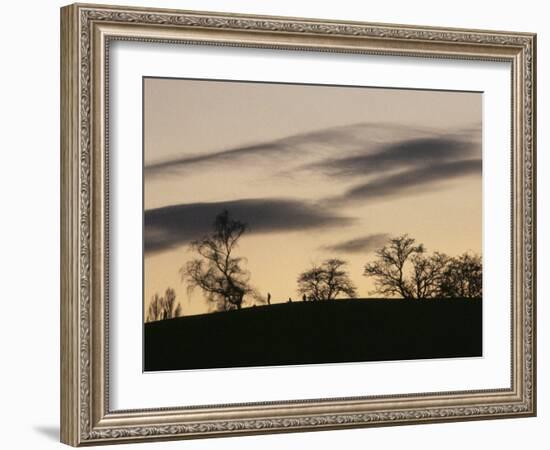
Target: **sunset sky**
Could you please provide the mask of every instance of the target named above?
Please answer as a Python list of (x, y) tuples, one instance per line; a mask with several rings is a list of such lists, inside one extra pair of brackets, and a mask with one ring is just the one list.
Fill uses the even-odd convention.
[(210, 309), (199, 289), (189, 296), (178, 270), (195, 255), (188, 248), (189, 242), (209, 232), (215, 216), (224, 209), (251, 228), (241, 239), (236, 255), (246, 257), (252, 283), (264, 296), (270, 291), (273, 303), (298, 298), (296, 282), (298, 274), (326, 258), (337, 257), (347, 260), (350, 275), (361, 297), (368, 297), (374, 282), (362, 276), (364, 266), (389, 237), (407, 233), (432, 251), (437, 250), (453, 256), (468, 251), (482, 254), (482, 216), (481, 139), (482, 97), (480, 93), (215, 81), (144, 78), (144, 300), (146, 309), (154, 292), (162, 294), (168, 286), (174, 288), (185, 315), (204, 313)]

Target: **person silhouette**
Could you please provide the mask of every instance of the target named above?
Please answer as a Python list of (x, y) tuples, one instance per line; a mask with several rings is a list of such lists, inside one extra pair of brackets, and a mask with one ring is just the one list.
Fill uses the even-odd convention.
[(268, 291), (267, 296), (267, 304), (269, 305), (271, 304), (270, 300), (271, 302), (271, 295)]
[(288, 303), (292, 303), (292, 301), (291, 297), (289, 297), (288, 302)]
[(305, 294), (304, 293), (302, 299), (304, 302), (307, 301), (307, 298)]

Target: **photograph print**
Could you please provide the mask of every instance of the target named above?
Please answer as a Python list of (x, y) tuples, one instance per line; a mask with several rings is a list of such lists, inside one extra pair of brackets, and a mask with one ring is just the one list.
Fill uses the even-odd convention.
[(144, 371), (155, 371), (475, 357), (482, 356), (482, 101), (480, 92), (145, 77), (143, 81), (143, 338)]

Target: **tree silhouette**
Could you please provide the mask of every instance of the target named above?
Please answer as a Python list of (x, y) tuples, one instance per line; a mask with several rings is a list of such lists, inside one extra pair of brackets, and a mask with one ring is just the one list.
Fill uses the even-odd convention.
[(457, 257), (451, 258), (448, 262), (442, 274), (441, 282), (439, 288), (440, 295), (443, 297), (478, 298), (482, 298), (482, 261), (480, 255), (465, 253)]
[(420, 253), (416, 253), (411, 257), (412, 271), (411, 281), (409, 290), (411, 291), (414, 298), (431, 298), (440, 296), (440, 288), (449, 258), (444, 254), (437, 252), (430, 256)]
[(324, 261), (321, 265), (315, 265), (310, 269), (300, 274), (298, 278), (298, 292), (304, 296), (316, 301), (325, 300), (334, 300), (341, 294), (345, 294), (351, 298), (355, 298), (357, 295), (356, 289), (347, 272), (343, 268), (347, 263), (340, 259), (329, 259)]
[[(398, 237), (391, 238), (388, 244), (376, 251), (377, 261), (365, 265), (364, 272), (364, 276), (374, 277), (375, 283), (375, 292), (385, 296), (401, 296), (406, 299), (413, 298), (415, 294), (413, 284), (407, 278), (405, 265), (411, 257), (417, 257), (420, 266), (422, 260), (419, 258), (425, 251), (423, 244), (415, 245), (415, 239), (411, 238), (406, 234)], [(423, 271), (419, 268), (419, 274)]]
[(391, 239), (389, 243), (376, 252), (377, 261), (365, 264), (364, 275), (375, 279), (375, 293), (381, 294), (385, 296), (400, 296), (407, 299), (413, 299), (432, 298), (442, 296), (440, 287), (443, 279), (443, 275), (449, 261), (449, 257), (442, 253), (436, 252), (431, 255), (427, 255), (423, 244), (416, 245), (414, 239), (405, 234)]
[(159, 320), (161, 320), (161, 315), (163, 300), (156, 292), (153, 297), (149, 306), (146, 321), (149, 322)]
[(176, 303), (176, 298), (175, 291), (171, 288), (167, 288), (164, 296), (162, 297), (155, 293), (152, 299), (147, 312), (146, 321), (148, 322), (173, 318), (182, 316), (180, 303)]
[(242, 268), (243, 258), (234, 256), (233, 254), (241, 237), (247, 230), (246, 224), (232, 218), (226, 209), (215, 218), (212, 232), (200, 239), (192, 242), (190, 247), (199, 254), (200, 258), (193, 259), (180, 269), (182, 280), (188, 282), (188, 292), (198, 288), (202, 290), (207, 300), (216, 306), (218, 310), (241, 309), (245, 295), (252, 295), (261, 300), (249, 283), (250, 275), (248, 271)]
[(405, 234), (401, 236), (390, 239), (389, 243), (376, 252), (377, 260), (365, 265), (364, 275), (375, 279), (375, 293), (381, 294), (385, 296), (400, 296), (407, 299), (445, 298), (482, 298), (482, 265), (480, 256), (466, 253), (458, 257), (451, 258), (442, 253), (435, 252), (431, 255), (426, 254), (426, 249), (422, 244), (416, 245), (414, 239)]

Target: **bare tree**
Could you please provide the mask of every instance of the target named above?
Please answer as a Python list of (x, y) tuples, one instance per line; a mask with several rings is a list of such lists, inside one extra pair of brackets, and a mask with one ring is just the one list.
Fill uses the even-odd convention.
[(172, 318), (173, 314), (175, 310), (175, 303), (176, 297), (174, 289), (170, 288), (168, 288), (165, 293), (164, 298), (164, 317), (165, 319), (170, 318)]
[(416, 253), (411, 257), (412, 267), (412, 279), (410, 284), (413, 297), (421, 299), (438, 297), (440, 294), (440, 287), (443, 277), (443, 273), (446, 268), (449, 258), (444, 254), (436, 252), (432, 255), (428, 256), (422, 253)]
[(465, 253), (457, 257), (451, 258), (443, 271), (439, 288), (439, 295), (443, 297), (472, 298), (482, 298), (482, 264), (481, 255)]
[(256, 296), (256, 292), (249, 284), (250, 275), (248, 271), (242, 268), (243, 258), (234, 256), (234, 252), (240, 238), (248, 228), (246, 224), (232, 218), (226, 209), (215, 218), (212, 232), (202, 238), (191, 243), (190, 247), (199, 254), (200, 258), (193, 259), (180, 269), (182, 280), (188, 282), (188, 291), (192, 292), (195, 288), (201, 288), (207, 300), (216, 306), (218, 310), (241, 309), (245, 295)]
[(163, 308), (163, 298), (156, 293), (155, 293), (152, 298), (148, 309), (146, 321), (149, 322), (159, 320), (161, 319), (161, 312)]
[(167, 288), (164, 296), (162, 297), (155, 293), (151, 300), (147, 313), (146, 320), (148, 322), (169, 319), (181, 316), (182, 314), (180, 302), (176, 303), (176, 295), (174, 289), (170, 288)]
[(353, 298), (357, 297), (357, 291), (348, 274), (343, 268), (347, 263), (340, 259), (329, 259), (324, 261), (321, 265), (315, 265), (310, 269), (300, 274), (298, 278), (298, 292), (304, 296), (316, 301), (325, 300), (335, 300), (340, 294), (344, 294), (348, 297)]
[(436, 252), (427, 256), (425, 248), (422, 244), (415, 245), (415, 240), (407, 235), (404, 235), (391, 239), (388, 244), (376, 252), (377, 261), (366, 264), (364, 275), (375, 278), (375, 292), (387, 296), (400, 296), (407, 299), (417, 298), (421, 299), (441, 297), (450, 298), (481, 298), (482, 274), (481, 258), (477, 255), (464, 254), (458, 257), (451, 258), (442, 253)]
[[(405, 264), (413, 257), (417, 258), (425, 252), (423, 244), (415, 245), (414, 239), (405, 234), (401, 236), (390, 239), (389, 243), (380, 249), (376, 251), (377, 261), (365, 265), (364, 272), (364, 276), (372, 277), (375, 281), (375, 292), (384, 296), (400, 296), (407, 299), (414, 298), (415, 292), (413, 284), (407, 279)], [(419, 265), (422, 260), (418, 259)]]

